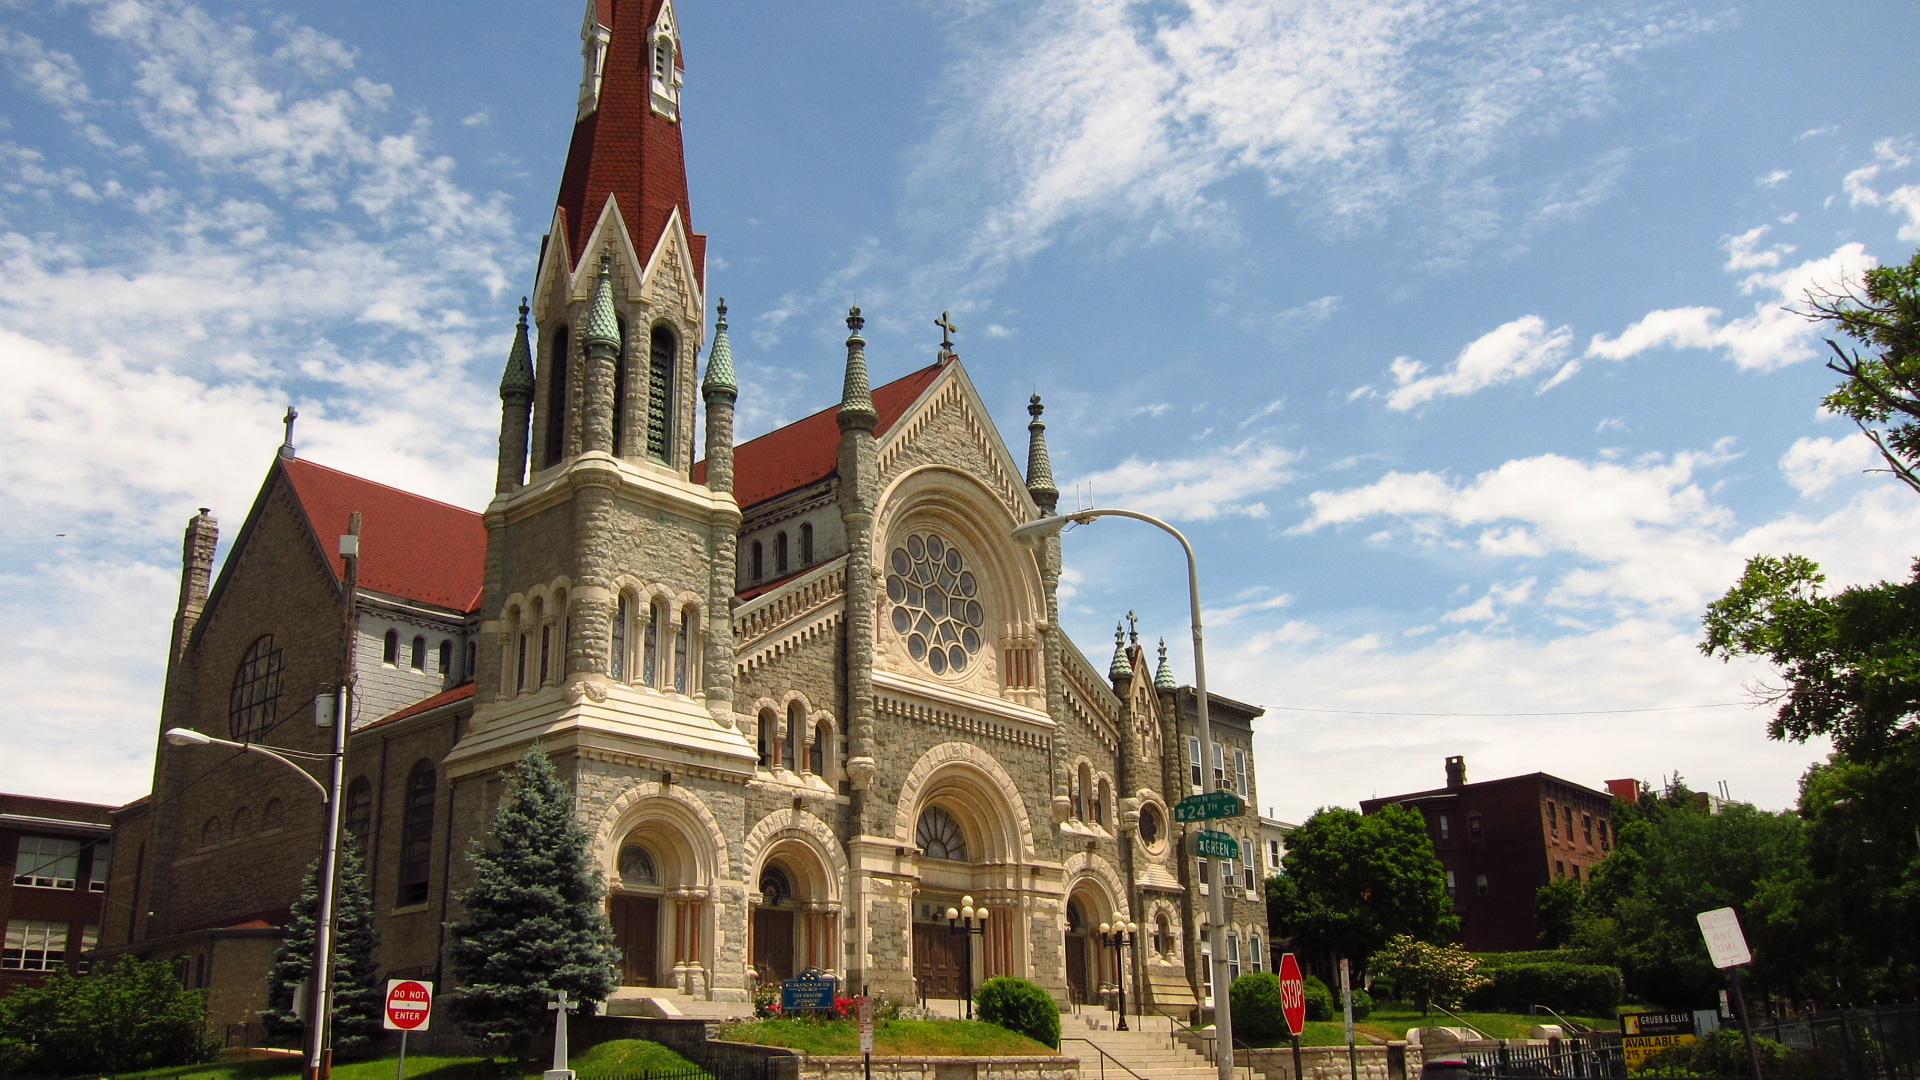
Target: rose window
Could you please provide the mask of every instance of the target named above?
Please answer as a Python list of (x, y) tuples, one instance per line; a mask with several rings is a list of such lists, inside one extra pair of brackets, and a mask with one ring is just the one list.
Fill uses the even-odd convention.
[(937, 534), (929, 532), (913, 534), (891, 552), (887, 589), (893, 629), (904, 638), (912, 659), (925, 663), (936, 674), (965, 671), (980, 649), (984, 612), (977, 597), (978, 583), (959, 551)]

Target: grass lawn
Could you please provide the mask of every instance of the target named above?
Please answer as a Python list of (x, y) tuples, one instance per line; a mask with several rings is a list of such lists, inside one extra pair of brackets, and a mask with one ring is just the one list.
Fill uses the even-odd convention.
[[(643, 1040), (614, 1040), (572, 1057), (570, 1063), (583, 1080), (592, 1080), (597, 1076), (624, 1076), (643, 1070), (678, 1070), (694, 1068), (693, 1064), (663, 1045)], [(517, 1080), (539, 1077), (545, 1069), (539, 1067), (524, 1073), (488, 1059), (409, 1053), (405, 1071), (408, 1080)], [(302, 1075), (302, 1059), (292, 1058), (179, 1067), (135, 1074), (143, 1080), (278, 1080)], [(336, 1080), (392, 1080), (396, 1077), (397, 1053), (376, 1058), (336, 1064), (332, 1072)]]
[[(1339, 1046), (1345, 1045), (1344, 1025), (1339, 1021), (1308, 1021), (1301, 1039), (1301, 1046), (1306, 1047)], [(1274, 1045), (1283, 1049), (1290, 1047), (1290, 1040), (1282, 1039)], [(1356, 1033), (1361, 1029), (1363, 1025), (1356, 1023)], [(1365, 1040), (1357, 1039), (1358, 1043), (1365, 1044)], [(1237, 1034), (1236, 1041), (1240, 1041)]]
[[(1356, 1032), (1363, 1031), (1378, 1038), (1395, 1040), (1404, 1039), (1408, 1029), (1415, 1027), (1459, 1027), (1457, 1021), (1438, 1011), (1423, 1017), (1417, 1009), (1389, 1005), (1375, 1010), (1366, 1020), (1356, 1022)], [(1557, 1022), (1550, 1016), (1532, 1016), (1521, 1014), (1463, 1012), (1458, 1015), (1469, 1024), (1494, 1038), (1525, 1039), (1534, 1025)], [(1586, 1017), (1568, 1017), (1573, 1021), (1606, 1030), (1616, 1027), (1612, 1021)], [(1341, 1027), (1337, 1022), (1330, 1026)]]
[[(874, 1056), (1017, 1056), (1048, 1055), (1056, 1052), (1034, 1040), (988, 1023), (978, 1021), (897, 1019), (876, 1022)], [(813, 1055), (855, 1055), (859, 1053), (858, 1023), (849, 1019), (823, 1022), (772, 1019), (721, 1025), (719, 1038), (723, 1040), (787, 1047)]]

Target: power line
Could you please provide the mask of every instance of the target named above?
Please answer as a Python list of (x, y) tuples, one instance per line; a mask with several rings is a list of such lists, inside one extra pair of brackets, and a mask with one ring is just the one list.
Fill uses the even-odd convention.
[(1635, 708), (1553, 711), (1503, 712), (1428, 712), (1350, 709), (1335, 709), (1272, 705), (1264, 707), (1269, 711), (1280, 711), (1344, 715), (1441, 718), (1504, 717), (1520, 718), (1531, 717), (1615, 715), (1736, 707), (1753, 707), (1749, 701), (1704, 704)]

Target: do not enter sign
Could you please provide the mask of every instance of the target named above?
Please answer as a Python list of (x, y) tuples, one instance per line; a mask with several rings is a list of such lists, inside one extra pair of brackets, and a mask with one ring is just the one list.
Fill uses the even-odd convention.
[(1304, 979), (1301, 969), (1294, 954), (1287, 953), (1282, 956), (1278, 974), (1283, 1013), (1291, 1033), (1296, 1036), (1303, 1033), (1306, 1020), (1306, 1005)]
[(428, 1030), (432, 1006), (433, 983), (414, 980), (388, 980), (383, 1026), (389, 1030)]

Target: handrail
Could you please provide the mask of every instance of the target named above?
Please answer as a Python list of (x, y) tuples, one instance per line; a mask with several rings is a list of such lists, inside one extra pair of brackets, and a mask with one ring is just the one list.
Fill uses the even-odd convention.
[(1562, 1026), (1579, 1035), (1585, 1031), (1593, 1031), (1598, 1030), (1568, 1020), (1549, 1006), (1541, 1005), (1536, 1005), (1532, 1008), (1544, 1010), (1560, 1022)]
[(1478, 1035), (1482, 1039), (1488, 1041), (1499, 1041), (1492, 1036), (1468, 1022), (1462, 1017), (1438, 1003), (1429, 1002), (1432, 1008), (1437, 1009), (1456, 1021), (1460, 1026), (1464, 1027)]
[(1062, 1044), (1069, 1041), (1076, 1041), (1083, 1042), (1094, 1048), (1101, 1057), (1101, 1076), (1104, 1080), (1105, 1061), (1109, 1059), (1113, 1060), (1114, 1064), (1137, 1080), (1146, 1080), (1146, 1079), (1119, 1060), (1111, 1055), (1091, 1040), (1076, 1036), (1066, 1036), (1061, 1039)]

